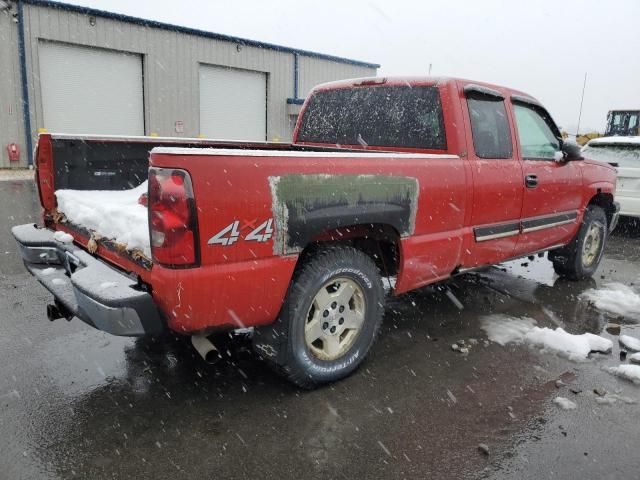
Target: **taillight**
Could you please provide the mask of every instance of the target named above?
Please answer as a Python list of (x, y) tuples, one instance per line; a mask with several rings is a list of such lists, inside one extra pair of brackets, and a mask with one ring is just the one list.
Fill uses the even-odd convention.
[(149, 181), (148, 204), (151, 250), (154, 263), (173, 268), (184, 268), (197, 266), (199, 262), (197, 219), (193, 191), (189, 173), (181, 169), (149, 168)]

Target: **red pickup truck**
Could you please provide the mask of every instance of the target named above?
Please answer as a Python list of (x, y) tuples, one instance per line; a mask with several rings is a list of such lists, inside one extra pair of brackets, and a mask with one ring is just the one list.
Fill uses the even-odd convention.
[[(619, 208), (614, 199), (616, 172), (610, 165), (581, 158), (579, 147), (563, 140), (555, 123), (542, 105), (528, 94), (493, 85), (451, 78), (368, 78), (325, 84), (314, 89), (303, 106), (291, 144), (214, 142), (194, 139), (129, 138), (40, 134), (37, 152), (37, 179), (43, 211), (43, 226), (23, 225), (12, 228), (27, 268), (56, 298), (47, 310), (50, 319), (75, 316), (97, 328), (118, 335), (154, 334), (168, 329), (188, 335), (204, 358), (214, 347), (206, 337), (232, 329), (254, 327), (253, 346), (259, 354), (295, 383), (308, 388), (346, 376), (357, 368), (371, 348), (382, 324), (385, 293), (382, 279), (388, 277), (396, 295), (490, 264), (546, 251), (557, 273), (575, 279), (591, 276), (599, 264), (608, 234), (617, 222)], [(147, 180), (149, 192), (139, 200), (148, 210), (149, 250), (131, 250), (68, 219), (57, 207), (57, 190), (128, 190)]]

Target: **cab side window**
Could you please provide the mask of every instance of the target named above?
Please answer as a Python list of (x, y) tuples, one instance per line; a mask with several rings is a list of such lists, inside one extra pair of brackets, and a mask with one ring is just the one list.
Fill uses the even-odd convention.
[(560, 141), (556, 136), (546, 119), (536, 110), (528, 105), (514, 104), (514, 111), (520, 142), (521, 155), (523, 159), (529, 159), (554, 160), (561, 148)]
[(504, 100), (488, 96), (479, 95), (474, 97), (468, 97), (467, 102), (470, 116), (474, 149), (477, 157), (491, 159), (512, 159), (512, 140)]

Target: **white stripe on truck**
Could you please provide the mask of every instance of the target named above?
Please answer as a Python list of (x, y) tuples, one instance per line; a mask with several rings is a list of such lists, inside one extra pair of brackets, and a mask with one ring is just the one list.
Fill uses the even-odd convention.
[(347, 151), (343, 152), (337, 151), (324, 152), (320, 151), (273, 150), (232, 149), (218, 148), (191, 148), (169, 147), (156, 147), (151, 150), (151, 154), (184, 155), (234, 156), (275, 157), (318, 157), (322, 158), (335, 156), (341, 158), (391, 158), (440, 159), (458, 159), (458, 155), (440, 154), (425, 154), (394, 152), (373, 152), (369, 151), (357, 152)]

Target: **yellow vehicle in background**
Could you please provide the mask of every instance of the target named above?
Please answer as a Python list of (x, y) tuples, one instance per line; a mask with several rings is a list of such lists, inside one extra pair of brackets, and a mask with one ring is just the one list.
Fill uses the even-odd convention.
[(597, 132), (590, 132), (582, 134), (578, 134), (575, 139), (576, 143), (582, 146), (586, 145), (589, 141), (600, 137), (623, 136), (640, 136), (640, 110), (612, 110), (608, 112), (606, 128), (604, 134)]
[(575, 141), (581, 146), (583, 146), (587, 144), (590, 140), (602, 137), (604, 135), (598, 132), (590, 132), (588, 133), (577, 135)]

